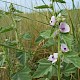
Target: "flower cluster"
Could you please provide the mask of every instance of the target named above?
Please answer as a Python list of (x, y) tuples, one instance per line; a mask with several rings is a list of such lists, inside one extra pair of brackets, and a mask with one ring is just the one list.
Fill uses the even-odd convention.
[[(54, 26), (56, 23), (57, 22), (57, 19), (58, 19), (58, 22), (59, 20), (61, 21), (60, 24), (58, 28), (61, 33), (67, 33), (70, 32), (70, 28), (69, 25), (65, 21), (63, 21), (64, 20), (66, 19), (61, 17), (61, 14), (60, 14), (57, 16), (57, 19), (56, 18), (55, 16), (53, 16), (51, 17), (50, 24), (51, 26)], [(55, 63), (57, 61), (57, 58), (58, 58), (58, 53), (55, 53), (53, 55), (51, 55), (48, 58), (49, 61), (51, 61), (52, 63)], [(69, 51), (69, 48), (68, 47), (67, 44), (64, 43), (61, 43), (61, 51), (65, 53), (65, 52), (68, 52)], [(60, 17), (62, 19), (62, 21), (60, 20)], [(54, 35), (58, 33), (54, 33)], [(59, 18), (59, 19), (58, 18)]]

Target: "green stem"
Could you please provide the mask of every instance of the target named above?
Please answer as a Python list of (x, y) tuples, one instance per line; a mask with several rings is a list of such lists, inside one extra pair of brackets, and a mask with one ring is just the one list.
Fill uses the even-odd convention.
[(18, 37), (19, 39), (17, 30), (16, 21), (15, 23), (15, 29), (16, 27), (15, 32), (16, 41), (19, 42)]
[(58, 80), (60, 80), (60, 56), (58, 56)]
[(3, 51), (5, 52), (6, 60), (7, 61), (6, 64), (8, 65), (7, 68), (8, 71), (7, 74), (9, 78), (9, 80), (11, 80), (11, 64), (10, 60), (9, 51), (8, 52), (9, 49), (3, 47)]
[(11, 13), (11, 17), (13, 22), (13, 24), (15, 28), (15, 38), (18, 43), (17, 48), (19, 47), (20, 48), (19, 40), (19, 36), (17, 28), (17, 23), (14, 19), (14, 15), (15, 14)]
[(54, 16), (54, 3), (52, 0), (52, 10), (53, 12), (52, 12)]
[(73, 9), (74, 11), (75, 7), (74, 0), (72, 0)]
[(11, 15), (12, 19), (15, 29), (15, 34), (16, 40), (18, 43), (18, 34), (17, 29), (16, 22), (13, 17), (14, 15), (12, 13), (12, 17)]
[(58, 55), (59, 53), (58, 58), (58, 80), (60, 80), (60, 36), (58, 36)]

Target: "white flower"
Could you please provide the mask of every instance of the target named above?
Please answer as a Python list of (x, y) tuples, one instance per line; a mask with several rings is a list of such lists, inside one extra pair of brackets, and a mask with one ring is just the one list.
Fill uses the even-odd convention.
[(48, 59), (50, 61), (53, 63), (55, 63), (56, 62), (58, 57), (58, 53), (54, 53), (54, 54), (49, 56)]
[(61, 46), (62, 53), (63, 52), (68, 52), (69, 50), (69, 49), (66, 44), (62, 43)]
[(62, 33), (66, 33), (70, 31), (70, 28), (68, 24), (64, 22), (61, 22), (59, 28)]
[(50, 21), (50, 25), (53, 26), (55, 25), (56, 20), (55, 16), (52, 16)]

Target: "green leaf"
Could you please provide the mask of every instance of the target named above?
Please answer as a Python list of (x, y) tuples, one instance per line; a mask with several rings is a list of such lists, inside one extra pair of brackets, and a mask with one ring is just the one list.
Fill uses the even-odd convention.
[(74, 64), (75, 67), (80, 68), (80, 57), (76, 56), (78, 57), (73, 57), (69, 58), (69, 61)]
[(56, 69), (51, 62), (46, 59), (42, 59), (37, 63), (39, 63), (38, 67), (33, 76), (33, 78), (37, 78), (42, 77), (46, 75), (50, 72), (51, 73), (55, 73), (56, 71)]
[(46, 48), (53, 46), (55, 43), (53, 39), (54, 38), (51, 38), (41, 47)]
[(51, 35), (51, 30), (46, 30), (40, 34), (40, 36), (46, 39), (50, 38), (54, 35), (52, 33)]
[(23, 12), (19, 10), (14, 10), (18, 13), (23, 13)]
[(54, 2), (65, 3), (67, 3), (63, 0), (51, 0)]
[(22, 36), (23, 39), (27, 40), (31, 40), (31, 35), (28, 33), (24, 33)]
[(43, 37), (39, 36), (36, 40), (35, 42), (39, 42), (44, 39)]
[(75, 73), (77, 69), (73, 64), (68, 64), (64, 63), (64, 65), (62, 66), (64, 66), (62, 70), (62, 73), (66, 76), (70, 76), (71, 73)]
[(30, 74), (31, 71), (30, 70), (28, 67), (25, 67), (24, 69), (16, 73), (12, 78), (14, 80), (32, 80), (32, 78)]
[(64, 53), (64, 57), (74, 57), (78, 56), (78, 53), (77, 53), (73, 51), (69, 52), (65, 54)]
[(11, 25), (6, 27), (1, 27), (0, 29), (0, 33), (4, 33), (10, 31), (11, 31), (15, 28), (13, 27), (15, 26)]
[(64, 56), (64, 62), (67, 63), (71, 63), (69, 59), (72, 57), (77, 57), (78, 55), (78, 53), (72, 51), (70, 52), (70, 51), (65, 54), (63, 54)]
[(11, 40), (7, 40), (3, 43), (9, 46), (16, 46), (18, 43), (16, 40), (10, 41)]
[(27, 64), (26, 63), (28, 59), (28, 54), (26, 52), (18, 51), (16, 52), (16, 56), (20, 62), (23, 66)]
[(65, 36), (62, 32), (60, 38), (61, 36), (61, 38), (64, 42), (65, 43), (67, 44), (70, 50), (71, 50), (73, 40), (73, 36), (69, 34), (65, 34)]
[(74, 65), (75, 67), (80, 68), (80, 56), (79, 58), (78, 53), (74, 52), (70, 52), (66, 54), (64, 54), (64, 62), (69, 63), (75, 64)]
[(40, 9), (51, 8), (47, 5), (43, 5), (34, 7), (36, 9)]

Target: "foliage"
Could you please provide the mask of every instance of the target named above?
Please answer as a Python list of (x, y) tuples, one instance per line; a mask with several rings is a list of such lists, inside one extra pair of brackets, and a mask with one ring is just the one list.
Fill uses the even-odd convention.
[[(4, 26), (0, 26), (0, 36), (1, 34), (0, 41), (0, 69), (5, 69), (6, 72), (8, 76), (9, 80), (48, 80), (58, 80), (59, 70), (60, 68), (60, 79), (63, 80), (77, 80), (79, 79), (80, 59), (80, 37), (79, 35), (80, 31), (78, 20), (77, 19), (77, 23), (75, 23), (75, 19), (71, 19), (75, 17), (72, 16), (72, 18), (70, 14), (71, 11), (65, 9), (58, 12), (55, 12), (53, 3), (56, 2), (56, 3), (58, 2), (62, 4), (66, 2), (63, 0), (50, 0), (51, 2), (51, 4), (49, 5), (45, 4), (40, 6), (33, 7), (36, 9), (48, 9), (49, 13), (49, 16), (46, 15), (45, 14), (46, 20), (42, 17), (42, 22), (38, 20), (33, 19), (25, 17), (22, 12), (16, 9), (12, 3), (10, 4), (9, 11), (7, 12), (1, 10), (0, 13), (0, 18), (3, 19), (3, 17), (9, 17), (10, 21), (9, 21), (8, 25)], [(67, 21), (69, 24), (71, 29), (70, 33), (61, 33), (59, 29), (60, 24), (61, 22), (65, 22), (65, 20), (63, 21), (64, 16), (65, 16)], [(58, 55), (58, 60), (54, 63), (50, 61), (49, 62), (48, 56), (56, 52), (60, 53), (59, 57)], [(49, 21), (48, 22), (46, 21), (51, 19), (50, 18), (51, 17), (55, 15), (57, 22), (52, 26), (49, 25)], [(61, 45), (62, 43), (66, 44), (70, 51), (64, 52), (61, 50)], [(26, 23), (24, 19), (23, 21), (24, 17), (26, 19), (30, 19), (27, 21), (29, 24), (29, 20), (31, 20), (30, 25), (25, 25), (23, 24), (26, 28), (22, 28), (24, 27), (21, 25), (23, 22)], [(30, 15), (28, 14), (27, 13), (28, 17), (32, 15), (36, 15), (32, 13), (32, 14), (30, 12)], [(35, 23), (38, 24), (36, 29), (36, 27), (33, 27)], [(39, 13), (39, 15), (43, 14), (44, 13)], [(63, 15), (59, 16), (59, 14), (60, 13)], [(40, 25), (39, 30), (37, 30), (38, 28)], [(44, 26), (44, 31), (43, 28), (43, 24)], [(27, 26), (31, 26), (31, 28), (30, 30), (30, 27)], [(27, 31), (26, 30), (27, 27), (28, 28)], [(47, 19), (48, 17), (50, 19)], [(38, 23), (39, 23), (41, 24), (39, 25)], [(42, 30), (40, 29), (41, 27), (42, 29)], [(55, 33), (56, 31), (57, 33), (57, 34)], [(47, 29), (46, 27), (47, 25)], [(31, 30), (31, 32), (29, 31)], [(46, 11), (45, 12), (46, 14)], [(65, 15), (66, 14), (68, 15)], [(46, 22), (43, 22), (44, 21)]]
[[(52, 74), (52, 76), (56, 73), (56, 69), (54, 65), (50, 63), (47, 59), (42, 59), (37, 63), (39, 63), (38, 67), (36, 71), (33, 76), (33, 78), (37, 78), (45, 76), (51, 74)], [(48, 73), (49, 73), (50, 74), (48, 74)]]

